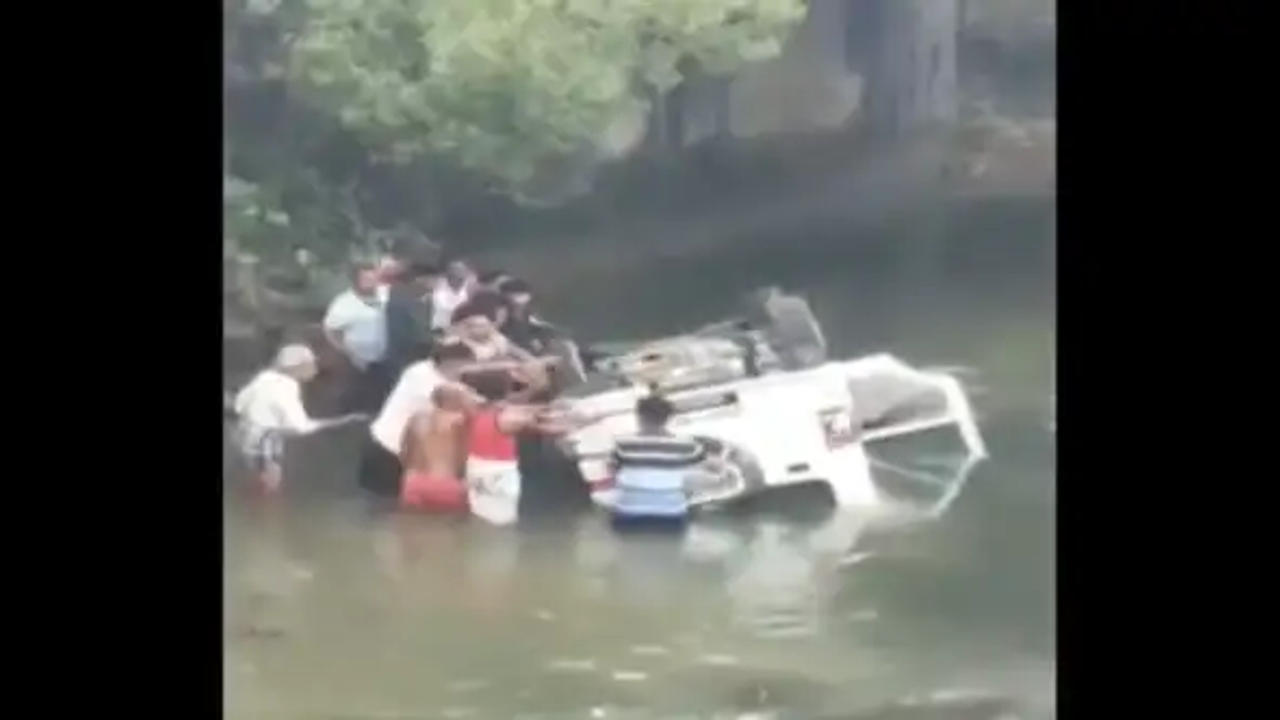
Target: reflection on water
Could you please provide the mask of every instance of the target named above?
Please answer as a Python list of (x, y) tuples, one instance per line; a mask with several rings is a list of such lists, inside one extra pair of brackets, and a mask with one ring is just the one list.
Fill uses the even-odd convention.
[[(611, 290), (578, 284), (597, 303), (544, 292), (553, 319), (615, 337), (664, 327), (650, 310), (683, 327), (722, 314), (721, 299), (772, 279), (810, 295), (838, 357), (886, 349), (916, 363), (960, 364), (975, 368), (989, 392), (977, 401), (992, 458), (972, 471), (963, 494), (939, 517), (929, 517), (906, 489), (892, 487), (900, 501), (871, 516), (771, 506), (704, 517), (679, 536), (617, 536), (594, 514), (566, 519), (559, 527), (513, 530), (462, 521), (396, 515), (371, 510), (353, 490), (355, 434), (292, 447), (286, 497), (270, 505), (243, 496), (234, 470), (225, 476), (225, 711), (228, 718), (721, 718), (945, 718), (1050, 717), (1053, 699), (1053, 437), (1043, 419), (1051, 416), (1052, 295), (1041, 214), (1023, 211), (965, 222), (981, 230), (968, 250), (931, 269), (866, 255), (806, 257), (798, 253), (665, 273), (672, 284), (656, 287), (642, 275), (610, 277)], [(884, 461), (928, 473), (945, 448), (884, 454)], [(985, 233), (1003, 233), (1003, 246)]]

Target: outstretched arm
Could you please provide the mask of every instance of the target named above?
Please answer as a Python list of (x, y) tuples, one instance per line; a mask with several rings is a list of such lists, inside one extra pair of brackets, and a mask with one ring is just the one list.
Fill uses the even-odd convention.
[(470, 412), (474, 410), (485, 402), (484, 398), (467, 385), (456, 382), (447, 382), (435, 388), (432, 392), (432, 400), (436, 407), (451, 410), (463, 412)]
[(513, 403), (528, 403), (551, 387), (550, 377), (544, 364), (535, 360), (512, 369), (511, 374), (513, 380), (525, 384), (523, 388), (511, 394), (508, 400)]
[(529, 429), (546, 435), (564, 435), (609, 416), (615, 413), (598, 413), (590, 414), (575, 412), (572, 407), (566, 404), (556, 404), (527, 406), (533, 409), (533, 423)]
[(509, 404), (503, 406), (497, 417), (498, 429), (503, 433), (513, 435), (528, 431), (538, 431), (538, 413), (540, 409), (538, 406), (517, 404)]
[(514, 434), (525, 432), (533, 432), (549, 435), (562, 435), (574, 430), (577, 426), (569, 417), (547, 405), (537, 404), (506, 404), (498, 416), (498, 426), (503, 433)]
[(279, 429), (288, 435), (304, 435), (326, 429), (369, 420), (369, 416), (362, 413), (354, 413), (334, 418), (316, 419), (309, 416), (302, 402), (300, 386), (295, 386), (292, 390), (277, 397), (277, 408), (284, 426)]

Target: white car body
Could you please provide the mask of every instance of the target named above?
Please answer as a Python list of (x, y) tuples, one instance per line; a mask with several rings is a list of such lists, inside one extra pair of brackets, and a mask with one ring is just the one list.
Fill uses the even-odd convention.
[[(872, 470), (878, 463), (867, 453), (868, 446), (882, 440), (946, 428), (957, 430), (968, 455), (965, 472), (953, 480), (920, 477), (921, 481), (939, 486), (938, 511), (954, 499), (970, 466), (986, 456), (986, 449), (962, 386), (956, 378), (945, 372), (916, 370), (885, 354), (828, 363), (806, 370), (776, 372), (667, 393), (667, 397), (681, 410), (671, 419), (670, 428), (675, 433), (705, 437), (747, 451), (758, 466), (760, 476), (753, 481), (737, 473), (732, 481), (694, 494), (690, 501), (696, 506), (731, 500), (766, 488), (817, 482), (827, 484), (837, 505), (845, 507), (876, 505), (881, 497)], [(600, 488), (592, 494), (598, 504), (611, 505), (608, 460), (616, 438), (636, 431), (635, 404), (648, 390), (636, 385), (575, 399), (576, 411), (601, 418), (571, 434), (567, 439), (585, 481)], [(888, 412), (919, 402), (922, 397), (930, 407), (911, 409), (909, 417), (875, 423)]]

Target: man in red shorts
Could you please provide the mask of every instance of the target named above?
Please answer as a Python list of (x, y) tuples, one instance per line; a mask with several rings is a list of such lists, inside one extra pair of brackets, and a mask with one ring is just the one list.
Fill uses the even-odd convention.
[(460, 478), (464, 469), (469, 417), (477, 403), (469, 388), (450, 382), (437, 387), (432, 394), (434, 408), (416, 414), (409, 420), (402, 442), (402, 464), (404, 468), (400, 497), (402, 507), (450, 512), (465, 512), (468, 506), (466, 489)]
[[(544, 389), (537, 382), (546, 376), (518, 363), (500, 362), (471, 363), (463, 380), (445, 380), (431, 391), (431, 406), (412, 415), (406, 424), (400, 441), (402, 474), (400, 498), (402, 507), (460, 513), (467, 509), (467, 490), (462, 480), (468, 460), (468, 449), (474, 445), (491, 447), (493, 438), (481, 431), (491, 425), (490, 421), (497, 399), (517, 404), (527, 397)], [(520, 419), (529, 414), (519, 405), (502, 405), (509, 408), (503, 421), (503, 431), (510, 433), (520, 432), (536, 423)], [(460, 353), (470, 354), (465, 345), (453, 344), (440, 348), (440, 354), (461, 361)], [(517, 378), (526, 385), (519, 393), (508, 392)]]

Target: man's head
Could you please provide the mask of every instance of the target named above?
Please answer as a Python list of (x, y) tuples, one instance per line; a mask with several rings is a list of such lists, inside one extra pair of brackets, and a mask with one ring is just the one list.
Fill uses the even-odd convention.
[(460, 336), (472, 342), (481, 343), (489, 342), (495, 335), (497, 331), (495, 322), (496, 314), (493, 307), (483, 302), (476, 302), (472, 300), (464, 303), (455, 310), (451, 318), (452, 327)]
[(464, 261), (455, 259), (449, 262), (446, 269), (446, 279), (453, 288), (457, 289), (462, 287), (471, 279), (472, 275), (470, 268)]
[(407, 271), (406, 265), (401, 261), (393, 256), (382, 256), (377, 263), (378, 274), (380, 282), (389, 284), (393, 284), (401, 280), (405, 275)]
[(281, 348), (275, 357), (274, 364), (275, 369), (302, 382), (308, 382), (317, 375), (316, 359), (310, 348), (303, 344), (290, 344)]
[(533, 299), (532, 287), (525, 281), (516, 278), (512, 278), (503, 282), (499, 290), (512, 306), (513, 311), (520, 314), (527, 310)]
[(434, 349), (432, 355), (433, 362), (438, 372), (447, 378), (456, 380), (465, 366), (475, 360), (475, 355), (466, 344), (457, 342), (438, 344)]
[(379, 269), (373, 263), (362, 261), (353, 263), (350, 272), (350, 280), (353, 291), (358, 295), (369, 296), (375, 293), (380, 282), (380, 276)]
[(651, 394), (637, 401), (636, 412), (641, 431), (660, 431), (665, 429), (668, 422), (674, 411), (673, 405), (665, 398), (656, 394)]

